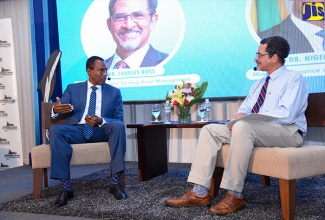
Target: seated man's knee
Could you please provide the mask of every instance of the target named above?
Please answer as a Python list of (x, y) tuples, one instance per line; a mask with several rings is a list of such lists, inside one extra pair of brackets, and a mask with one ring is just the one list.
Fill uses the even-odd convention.
[(210, 126), (212, 125), (210, 124), (208, 125), (206, 125), (201, 128), (200, 134), (203, 134), (210, 133), (209, 125)]
[(116, 130), (125, 130), (125, 125), (122, 123), (117, 122), (112, 124), (114, 125), (112, 127)]
[(232, 128), (232, 132), (241, 132), (250, 130), (250, 127), (248, 122), (246, 121), (241, 120), (241, 121), (236, 122), (233, 126)]
[(107, 133), (116, 132), (125, 132), (125, 125), (123, 123), (117, 122), (112, 122), (114, 123), (110, 123), (107, 127), (106, 125), (105, 129)]
[(61, 133), (59, 132), (63, 130), (61, 125), (52, 125), (49, 129), (49, 134), (52, 135), (57, 135)]

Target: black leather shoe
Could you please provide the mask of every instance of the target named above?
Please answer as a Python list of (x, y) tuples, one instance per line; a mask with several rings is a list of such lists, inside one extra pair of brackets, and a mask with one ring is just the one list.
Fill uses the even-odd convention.
[(55, 202), (55, 206), (58, 207), (58, 208), (66, 205), (68, 200), (72, 199), (74, 195), (73, 191), (71, 190), (72, 191), (61, 190), (59, 197), (57, 198)]
[(120, 185), (112, 185), (110, 188), (110, 193), (113, 194), (113, 195), (116, 200), (127, 199), (127, 195), (124, 191)]

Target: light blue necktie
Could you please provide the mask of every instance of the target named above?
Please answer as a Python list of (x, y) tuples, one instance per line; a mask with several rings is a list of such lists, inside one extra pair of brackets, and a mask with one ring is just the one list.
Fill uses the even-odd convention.
[(324, 29), (320, 31), (315, 34), (323, 38), (322, 47), (323, 47), (323, 51), (325, 51), (325, 30)]
[[(97, 87), (93, 86), (91, 87), (93, 91), (91, 92), (88, 111), (88, 116), (93, 115), (95, 114), (96, 104), (96, 91)], [(93, 127), (88, 124), (85, 124), (84, 131), (84, 135), (88, 140), (93, 134)]]

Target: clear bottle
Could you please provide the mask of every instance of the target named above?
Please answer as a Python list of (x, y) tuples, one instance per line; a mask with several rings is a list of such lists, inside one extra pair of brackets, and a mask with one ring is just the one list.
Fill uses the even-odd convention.
[(170, 105), (169, 101), (165, 101), (167, 102), (163, 104), (164, 114), (164, 123), (170, 123), (171, 121), (171, 103)]
[(205, 121), (211, 121), (211, 102), (210, 104), (209, 99), (205, 99), (205, 104), (204, 102), (206, 110), (206, 114), (204, 118)]

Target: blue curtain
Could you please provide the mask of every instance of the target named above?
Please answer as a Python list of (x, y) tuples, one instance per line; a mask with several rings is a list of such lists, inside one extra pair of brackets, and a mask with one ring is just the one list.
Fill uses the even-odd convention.
[[(30, 5), (32, 30), (34, 30), (33, 36), (34, 34), (32, 45), (34, 57), (33, 58), (35, 66), (34, 67), (37, 77), (33, 77), (38, 81), (34, 84), (38, 85), (39, 81), (42, 79), (48, 59), (54, 50), (60, 50), (59, 45), (58, 28), (57, 15), (56, 0), (33, 0)], [(62, 93), (62, 88), (61, 75), (60, 64), (59, 62), (56, 72), (56, 84), (55, 89), (51, 98), (52, 101), (55, 101), (55, 97), (61, 97)], [(36, 120), (39, 125), (39, 131), (36, 131), (36, 141), (41, 144), (41, 136), (40, 132), (41, 122), (41, 115), (38, 116), (40, 117)], [(40, 111), (40, 103), (43, 99), (42, 95), (40, 91), (38, 91), (38, 101), (39, 113)]]

